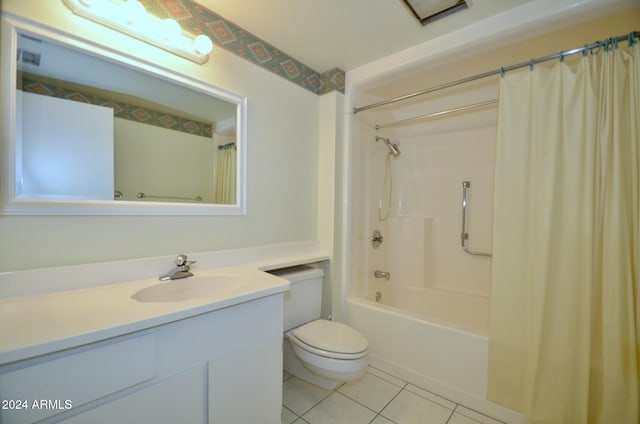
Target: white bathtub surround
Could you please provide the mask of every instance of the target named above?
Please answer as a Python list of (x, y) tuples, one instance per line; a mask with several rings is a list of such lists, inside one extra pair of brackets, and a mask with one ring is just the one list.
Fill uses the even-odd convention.
[[(483, 100), (497, 96), (497, 84), (482, 84), (462, 93), (411, 102), (381, 111), (358, 114), (351, 122), (355, 124), (359, 150), (353, 161), (356, 172), (353, 189), (359, 198), (359, 203), (353, 201), (354, 215), (366, 217), (353, 220), (354, 231), (351, 268), (349, 297), (347, 301), (347, 322), (363, 333), (370, 341), (371, 365), (390, 371), (413, 383), (477, 410), (510, 423), (522, 423), (522, 417), (517, 413), (486, 401), (487, 361), (487, 344), (491, 263), (489, 258), (467, 255), (460, 246), (462, 183), (470, 180), (468, 226), (473, 250), (491, 251), (494, 149), (497, 109), (486, 109), (380, 132), (399, 145), (402, 154), (393, 159), (393, 189), (391, 214), (385, 222), (377, 218), (377, 206), (384, 179), (384, 168), (387, 152), (375, 140), (371, 122), (385, 122)], [(380, 230), (385, 240), (376, 250), (368, 240), (374, 228)], [(375, 278), (375, 270), (390, 272), (390, 279)], [(379, 293), (381, 302), (374, 302)]]
[(389, 284), (385, 282), (375, 282), (366, 299), (384, 308), (389, 308), (417, 319), (427, 321), (445, 327), (486, 337), (489, 330), (489, 307), (490, 301), (489, 296), (435, 288), (425, 288), (405, 287), (401, 285)]
[(522, 415), (486, 400), (487, 364), (488, 341), (486, 337), (444, 326), (413, 317), (401, 311), (392, 309), (368, 300), (351, 298), (348, 302), (348, 323), (368, 337), (370, 348), (371, 365), (380, 368), (422, 387), (468, 407), (511, 424), (524, 423)]

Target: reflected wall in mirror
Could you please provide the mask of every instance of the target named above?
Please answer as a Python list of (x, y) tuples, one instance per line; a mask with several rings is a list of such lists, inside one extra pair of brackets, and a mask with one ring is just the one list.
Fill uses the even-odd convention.
[(12, 172), (4, 176), (3, 210), (7, 213), (78, 213), (78, 208), (87, 213), (216, 214), (244, 214), (244, 160), (246, 99), (205, 83), (85, 44), (80, 40), (63, 37), (28, 23), (3, 17), (3, 26), (9, 26), (10, 40), (3, 40), (3, 52), (12, 51), (11, 58), (3, 57), (4, 71), (8, 63), (14, 80), (2, 84), (11, 84), (12, 104), (2, 114), (12, 127), (8, 142)]

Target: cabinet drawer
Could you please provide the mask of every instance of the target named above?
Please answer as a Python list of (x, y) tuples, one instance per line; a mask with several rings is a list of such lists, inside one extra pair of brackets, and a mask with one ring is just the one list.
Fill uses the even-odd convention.
[(62, 412), (151, 379), (155, 377), (155, 335), (149, 334), (109, 344), (101, 342), (100, 346), (71, 350), (67, 355), (61, 356), (35, 364), (3, 373), (0, 368), (0, 399), (6, 402), (14, 401), (14, 406), (20, 405), (22, 409), (0, 409), (0, 421), (5, 424), (18, 423), (30, 423)]
[(205, 396), (206, 391), (205, 378), (205, 368), (202, 364), (182, 373), (175, 375), (122, 397), (111, 402), (62, 421), (61, 424), (139, 424), (143, 423), (164, 424), (204, 424), (207, 407)]

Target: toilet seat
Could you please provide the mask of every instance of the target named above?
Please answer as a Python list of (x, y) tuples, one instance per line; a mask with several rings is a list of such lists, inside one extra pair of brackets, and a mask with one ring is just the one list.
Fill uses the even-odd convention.
[(358, 331), (344, 324), (337, 322), (320, 319), (306, 324), (291, 331), (289, 335), (290, 340), (300, 348), (316, 355), (328, 358), (347, 360), (353, 360), (360, 359), (367, 355), (368, 343), (365, 337)]

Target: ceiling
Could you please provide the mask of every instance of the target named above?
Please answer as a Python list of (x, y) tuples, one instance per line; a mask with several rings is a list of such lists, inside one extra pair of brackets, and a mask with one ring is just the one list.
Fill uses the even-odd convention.
[(426, 25), (422, 26), (401, 0), (195, 0), (202, 5), (264, 40), (318, 72), (323, 72), (336, 67), (348, 71), (377, 59), (419, 44), (533, 0), (467, 0), (468, 8)]

